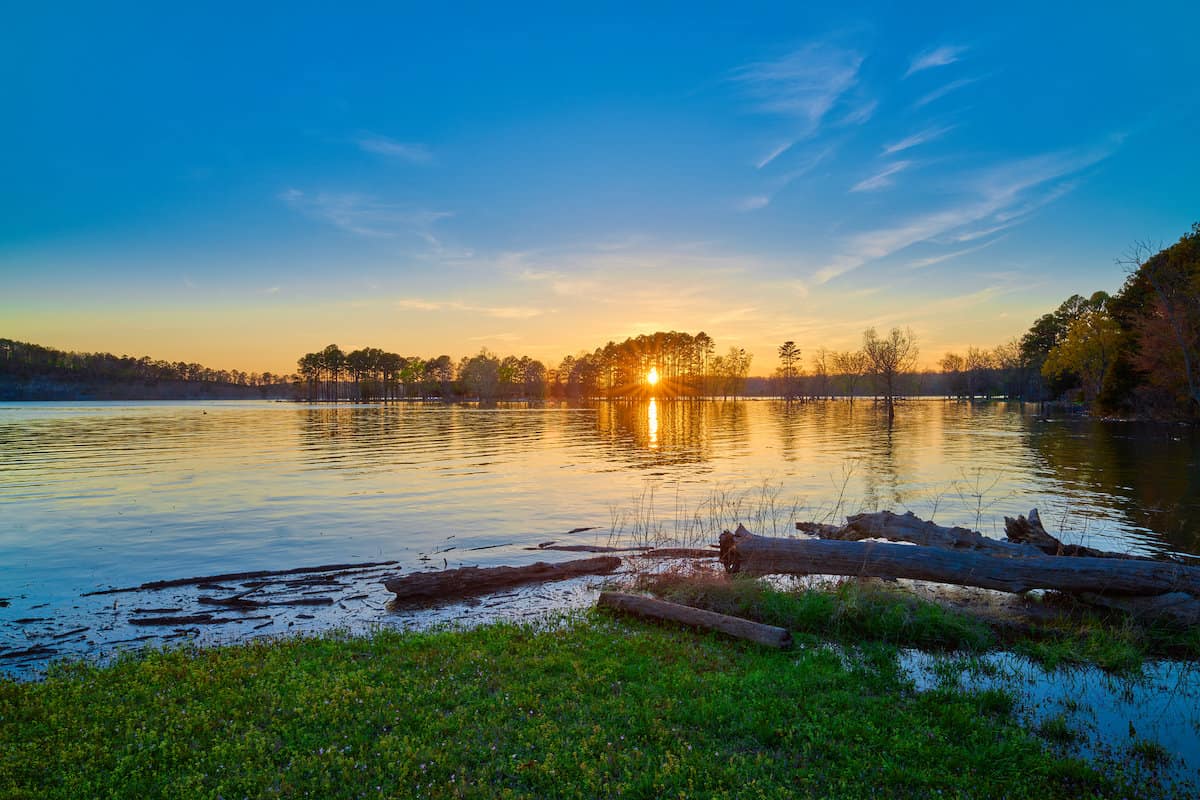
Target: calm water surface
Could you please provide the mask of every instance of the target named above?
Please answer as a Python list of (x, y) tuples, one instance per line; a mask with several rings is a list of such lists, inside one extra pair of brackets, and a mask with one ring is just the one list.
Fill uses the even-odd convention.
[(434, 404), (312, 406), (280, 403), (33, 403), (0, 405), (0, 599), (0, 645), (21, 641), (17, 615), (50, 618), (78, 606), (84, 591), (172, 577), (395, 558), (404, 567), (525, 562), (561, 554), (533, 553), (523, 548), (541, 542), (606, 543), (613, 536), (667, 540), (704, 539), (740, 521), (759, 531), (784, 533), (794, 519), (827, 519), (860, 509), (892, 508), (1002, 536), (1003, 518), (1038, 506), (1048, 527), (1070, 541), (1139, 552), (1200, 554), (1200, 440), (1192, 429), (1079, 420), (1041, 421), (1032, 407), (923, 401), (904, 404), (892, 429), (871, 403), (663, 402), (490, 408)]
[[(861, 508), (893, 508), (1002, 534), (1002, 516), (1040, 507), (1048, 528), (1093, 545), (1142, 552), (1200, 553), (1200, 441), (1190, 428), (1070, 420), (1039, 422), (1032, 407), (924, 402), (907, 404), (890, 431), (870, 402), (794, 405), (761, 401), (488, 408), (434, 405), (312, 407), (281, 403), (0, 404), (0, 596), (17, 590), (68, 596), (92, 588), (209, 572), (389, 558), (407, 561), (434, 550), (512, 543), (518, 549), (585, 525), (601, 528), (581, 538), (606, 540), (613, 523), (631, 533), (650, 516), (653, 530), (668, 538), (684, 530), (691, 515), (733, 514), (738, 502), (748, 521), (760, 521), (764, 484), (775, 508), (775, 526), (783, 530), (794, 507), (800, 519)], [(468, 563), (505, 560), (514, 554), (498, 548), (450, 560)]]

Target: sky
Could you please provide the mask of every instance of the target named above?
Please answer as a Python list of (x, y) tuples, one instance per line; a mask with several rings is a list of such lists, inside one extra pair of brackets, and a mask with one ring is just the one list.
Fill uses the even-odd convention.
[(818, 348), (855, 349), (865, 328), (911, 328), (927, 365), (948, 351), (1006, 343), (1073, 293), (1118, 290), (1125, 276), (1117, 261), (1135, 241), (1172, 243), (1200, 219), (1200, 50), (1194, 46), (1200, 3), (1056, 3), (635, 4), (575, 12), (573, 4), (344, 4), (45, 4), (12, 5), (0, 30), (0, 336), (62, 348), (197, 362), (217, 368), (290, 373), (300, 355), (334, 342), (346, 349), (368, 346), (424, 357), (492, 352), (534, 356), (553, 366), (564, 356), (654, 330), (706, 331), (721, 350), (742, 346), (754, 355), (752, 374), (770, 373), (779, 342), (795, 340), (807, 361)]

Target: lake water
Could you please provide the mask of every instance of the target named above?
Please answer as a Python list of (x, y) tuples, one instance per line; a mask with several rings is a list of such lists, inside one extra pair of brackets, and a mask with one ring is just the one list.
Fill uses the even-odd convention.
[(757, 532), (785, 533), (795, 519), (832, 519), (858, 510), (891, 508), (1003, 535), (1003, 517), (1039, 507), (1047, 528), (1067, 541), (1143, 553), (1200, 554), (1200, 434), (1190, 428), (1074, 419), (1040, 420), (1033, 406), (926, 401), (904, 403), (892, 427), (871, 401), (788, 404), (775, 401), (669, 402), (493, 407), (429, 404), (311, 406), (286, 403), (29, 403), (0, 405), (0, 599), (0, 648), (13, 649), (35, 637), (26, 618), (61, 626), (94, 613), (81, 593), (165, 578), (343, 562), (396, 560), (402, 570), (571, 557), (524, 549), (539, 542), (575, 543), (708, 541), (740, 521)]

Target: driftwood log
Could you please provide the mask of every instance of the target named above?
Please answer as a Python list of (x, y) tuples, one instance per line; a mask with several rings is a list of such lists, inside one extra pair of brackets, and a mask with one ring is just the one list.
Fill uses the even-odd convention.
[(839, 526), (800, 522), (796, 523), (797, 529), (829, 540), (856, 541), (867, 539), (880, 539), (955, 550), (978, 551), (1001, 556), (1024, 557), (1043, 554), (1041, 550), (1031, 544), (995, 539), (962, 527), (946, 527), (918, 518), (911, 512), (900, 515), (887, 511), (851, 515), (844, 526)]
[(396, 595), (395, 601), (402, 603), (417, 603), (453, 599), (485, 594), (520, 585), (561, 580), (586, 575), (609, 574), (621, 566), (621, 559), (614, 556), (603, 556), (553, 564), (542, 562), (524, 566), (466, 567), (430, 572), (423, 572), (389, 578), (382, 582), (387, 589)]
[(1077, 594), (1149, 596), (1178, 592), (1200, 597), (1200, 569), (1172, 563), (1087, 557), (1064, 558), (1044, 555), (1015, 558), (1003, 558), (975, 551), (872, 542), (788, 539), (755, 536), (739, 524), (737, 532), (721, 534), (721, 561), (728, 571), (758, 575), (773, 574), (822, 574), (865, 577), (908, 578), (1019, 593), (1034, 589), (1048, 589)]
[(740, 618), (669, 602), (637, 595), (613, 592), (602, 592), (596, 605), (643, 618), (676, 622), (692, 627), (718, 631), (730, 636), (777, 648), (787, 648), (792, 644), (791, 634), (787, 629), (763, 624)]
[[(849, 516), (844, 526), (804, 522), (796, 523), (797, 529), (824, 539), (851, 541), (882, 539), (956, 551), (974, 551), (992, 555), (1024, 558), (1058, 556), (1130, 560), (1145, 562), (1158, 561), (1149, 557), (1105, 551), (1080, 545), (1066, 544), (1046, 531), (1036, 508), (1028, 514), (1005, 519), (1006, 540), (997, 540), (960, 527), (947, 528), (918, 518), (910, 512), (900, 515), (886, 511)], [(1083, 603), (1126, 612), (1135, 616), (1162, 617), (1184, 626), (1200, 623), (1200, 600), (1185, 592), (1118, 594), (1101, 591), (1080, 591), (1073, 595)], [(1062, 584), (1050, 587), (1065, 592), (1071, 592)], [(943, 582), (959, 582), (946, 579), (938, 579)]]
[(1030, 511), (1029, 516), (1019, 515), (1014, 519), (1005, 516), (1005, 526), (1006, 536), (1009, 541), (1027, 544), (1049, 555), (1074, 556), (1144, 560), (1156, 560), (1147, 557), (1106, 551), (1080, 545), (1066, 544), (1047, 532), (1043, 526), (1036, 508)]

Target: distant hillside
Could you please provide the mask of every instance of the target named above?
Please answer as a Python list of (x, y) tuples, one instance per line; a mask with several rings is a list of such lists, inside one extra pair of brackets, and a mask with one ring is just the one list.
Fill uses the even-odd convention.
[(215, 370), (195, 363), (173, 362), (105, 353), (66, 352), (34, 344), (0, 338), (0, 400), (11, 401), (54, 400), (172, 400), (205, 399), (289, 399), (294, 396), (294, 376)]

